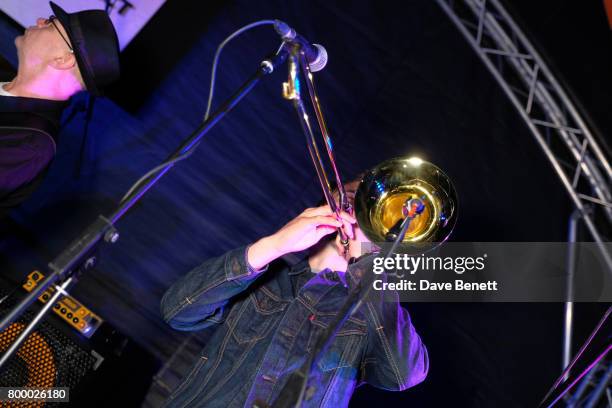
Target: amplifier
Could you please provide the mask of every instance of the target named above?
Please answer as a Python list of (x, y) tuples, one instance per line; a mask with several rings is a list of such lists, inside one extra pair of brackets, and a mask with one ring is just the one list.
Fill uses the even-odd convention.
[[(69, 295), (60, 297), (53, 308), (39, 324), (0, 372), (0, 387), (68, 387), (70, 403), (49, 402), (45, 403), (26, 402), (22, 404), (10, 403), (11, 407), (99, 407), (119, 406), (123, 407), (140, 406), (155, 374), (160, 366), (159, 361), (135, 342), (128, 338), (78, 300)], [(0, 283), (0, 316), (5, 316), (19, 300), (16, 295), (20, 292), (24, 296), (35, 288), (44, 277), (39, 271), (29, 273), (23, 285), (14, 289), (8, 289), (8, 285)], [(55, 289), (51, 289), (40, 296), (39, 301), (4, 331), (0, 332), (0, 353), (4, 353), (43, 304), (47, 302)]]
[[(53, 311), (57, 315), (69, 325), (86, 337), (91, 337), (104, 321), (101, 318), (70, 295), (62, 295), (53, 307)], [(40, 281), (44, 279), (44, 275), (38, 271), (33, 271), (28, 275), (23, 287), (26, 291), (30, 292), (37, 286)], [(54, 294), (56, 288), (50, 287), (37, 299), (42, 303), (46, 303)]]

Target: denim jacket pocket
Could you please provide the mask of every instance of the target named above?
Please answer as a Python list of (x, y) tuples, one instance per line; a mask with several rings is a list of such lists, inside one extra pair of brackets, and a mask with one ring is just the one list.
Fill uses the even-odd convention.
[[(367, 326), (365, 322), (355, 318), (349, 318), (343, 325), (337, 333), (332, 343), (324, 354), (320, 356), (317, 364), (320, 370), (325, 372), (339, 368), (352, 366), (356, 363), (361, 349), (359, 345), (365, 337), (367, 333)], [(313, 348), (317, 340), (322, 336), (324, 332), (335, 317), (333, 314), (321, 314), (310, 320), (315, 329), (311, 331), (310, 338), (308, 344), (308, 353)]]
[(241, 344), (255, 342), (266, 337), (288, 302), (283, 301), (266, 288), (263, 287), (258, 290), (252, 292), (239, 309), (233, 325), (233, 334), (237, 342)]

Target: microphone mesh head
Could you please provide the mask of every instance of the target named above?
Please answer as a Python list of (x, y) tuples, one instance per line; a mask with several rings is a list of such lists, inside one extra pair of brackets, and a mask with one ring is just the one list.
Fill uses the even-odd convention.
[(326, 49), (322, 45), (318, 44), (313, 44), (313, 46), (317, 48), (318, 52), (317, 58), (309, 64), (310, 72), (316, 72), (322, 70), (326, 66), (328, 59), (328, 55)]

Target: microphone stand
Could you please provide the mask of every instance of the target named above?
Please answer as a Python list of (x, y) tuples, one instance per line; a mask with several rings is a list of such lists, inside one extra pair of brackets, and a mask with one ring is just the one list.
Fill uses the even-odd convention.
[(176, 161), (196, 147), (204, 136), (251, 91), (261, 78), (273, 72), (275, 68), (283, 64), (288, 54), (285, 44), (271, 57), (262, 61), (256, 72), (248, 79), (206, 120), (188, 137), (181, 144), (162, 164), (159, 170), (153, 174), (143, 183), (137, 186), (131, 194), (119, 204), (114, 212), (106, 216), (99, 215), (97, 219), (76, 239), (69, 244), (48, 266), (51, 272), (46, 278), (4, 317), (0, 323), (0, 332), (4, 330), (16, 319), (23, 314), (40, 295), (57, 282), (63, 282), (63, 286), (55, 286), (56, 290), (54, 297), (42, 308), (11, 346), (0, 359), (0, 369), (6, 362), (50, 309), (56, 299), (62, 294), (67, 294), (66, 289), (74, 282), (73, 276), (78, 269), (91, 269), (96, 259), (89, 256), (102, 239), (108, 243), (115, 243), (120, 236), (114, 226), (142, 197), (149, 190), (172, 168)]
[[(374, 274), (365, 272), (357, 284), (350, 292), (334, 319), (316, 342), (303, 365), (297, 370), (292, 373), (282, 389), (278, 398), (270, 407), (277, 408), (300, 408), (305, 397), (307, 383), (311, 372), (320, 358), (330, 347), (337, 333), (347, 320), (358, 311), (372, 288), (372, 283), (374, 279)], [(414, 214), (410, 214), (402, 221), (399, 233), (391, 246), (384, 256), (385, 259), (392, 256), (401, 242), (402, 242), (412, 220), (418, 216), (424, 209), (423, 203), (417, 199), (413, 199), (419, 203)], [(407, 203), (411, 205), (412, 199)]]

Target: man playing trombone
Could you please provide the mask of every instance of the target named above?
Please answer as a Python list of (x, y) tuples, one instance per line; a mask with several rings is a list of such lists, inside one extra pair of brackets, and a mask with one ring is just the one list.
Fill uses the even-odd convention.
[[(164, 319), (176, 330), (191, 331), (216, 326), (216, 330), (190, 372), (165, 403), (169, 407), (260, 407), (272, 405), (278, 398), (290, 374), (302, 365), (318, 339), (331, 322), (368, 264), (368, 257), (362, 257), (362, 244), (369, 242), (350, 213), (340, 212), (340, 218), (327, 205), (307, 209), (272, 235), (264, 237), (250, 245), (232, 250), (217, 258), (208, 260), (194, 269), (170, 287), (160, 303)], [(347, 407), (355, 387), (366, 382), (376, 387), (388, 390), (403, 390), (423, 381), (428, 371), (428, 353), (415, 329), (406, 310), (398, 302), (396, 293), (393, 301), (367, 302), (341, 326), (329, 348), (318, 358), (307, 382), (302, 407)], [(307, 249), (309, 253), (308, 258), (290, 267), (281, 257)], [(347, 196), (352, 202), (358, 182), (345, 184)], [(341, 243), (337, 229), (342, 229), (349, 240), (348, 254)]]

